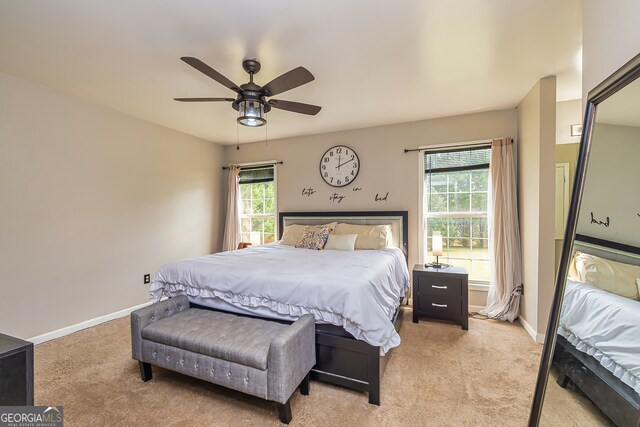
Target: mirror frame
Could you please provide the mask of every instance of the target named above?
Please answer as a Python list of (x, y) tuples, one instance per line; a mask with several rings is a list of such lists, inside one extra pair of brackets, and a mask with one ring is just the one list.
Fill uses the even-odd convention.
[(588, 94), (583, 125), (583, 132), (580, 142), (575, 178), (568, 215), (561, 256), (558, 268), (553, 299), (549, 316), (548, 323), (529, 420), (529, 427), (537, 427), (539, 424), (552, 358), (555, 349), (557, 329), (564, 294), (566, 278), (574, 241), (580, 205), (582, 197), (597, 108), (600, 103), (640, 77), (640, 54), (638, 54), (592, 90)]

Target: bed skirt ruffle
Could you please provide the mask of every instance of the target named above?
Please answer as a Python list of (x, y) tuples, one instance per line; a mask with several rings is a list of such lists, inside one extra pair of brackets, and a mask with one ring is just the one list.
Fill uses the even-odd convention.
[[(158, 302), (163, 296), (172, 297), (179, 295), (186, 295), (191, 297), (210, 298), (218, 298), (232, 305), (250, 308), (265, 307), (279, 314), (296, 318), (306, 314), (311, 314), (319, 322), (335, 325), (343, 328), (357, 339), (364, 341), (374, 346), (380, 346), (380, 355), (384, 356), (391, 348), (397, 347), (400, 343), (400, 336), (396, 333), (385, 342), (379, 342), (369, 336), (353, 322), (339, 314), (321, 309), (286, 304), (263, 297), (259, 297), (237, 294), (232, 292), (187, 286), (183, 284), (155, 282), (150, 286), (151, 302)], [(405, 290), (409, 287), (409, 283), (405, 283)]]
[(636, 393), (640, 394), (640, 379), (639, 379), (623, 367), (614, 361), (605, 354), (584, 341), (567, 329), (562, 324), (558, 324), (558, 333), (564, 337), (578, 350), (594, 358), (605, 368), (624, 383), (631, 387)]

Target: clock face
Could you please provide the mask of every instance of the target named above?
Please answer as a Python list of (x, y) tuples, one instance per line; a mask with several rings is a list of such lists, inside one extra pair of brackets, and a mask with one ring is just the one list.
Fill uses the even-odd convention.
[(320, 161), (320, 174), (326, 183), (334, 187), (343, 187), (353, 182), (356, 178), (358, 174), (360, 166), (360, 162), (356, 153), (348, 147), (342, 145), (338, 145), (331, 148), (325, 152)]

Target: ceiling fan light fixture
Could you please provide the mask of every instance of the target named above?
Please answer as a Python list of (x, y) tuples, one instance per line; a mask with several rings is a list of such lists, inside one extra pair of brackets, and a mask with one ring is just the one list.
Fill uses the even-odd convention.
[(250, 127), (259, 127), (267, 123), (264, 117), (264, 106), (260, 101), (252, 100), (246, 100), (239, 103), (238, 110), (239, 115), (237, 121), (239, 124)]

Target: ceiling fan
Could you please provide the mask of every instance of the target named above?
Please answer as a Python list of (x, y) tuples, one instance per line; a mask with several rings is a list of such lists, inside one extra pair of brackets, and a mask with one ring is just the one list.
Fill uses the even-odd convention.
[(266, 121), (264, 114), (275, 108), (302, 114), (315, 115), (322, 109), (318, 106), (290, 101), (274, 99), (265, 100), (267, 98), (301, 86), (314, 80), (314, 76), (304, 67), (298, 67), (285, 73), (263, 86), (257, 85), (253, 80), (254, 75), (260, 71), (261, 65), (256, 59), (247, 59), (242, 62), (243, 68), (250, 76), (250, 81), (239, 86), (197, 58), (191, 57), (181, 57), (181, 60), (226, 87), (237, 93), (237, 98), (174, 98), (174, 100), (182, 102), (210, 102), (223, 101), (232, 102), (232, 107), (240, 113), (237, 122), (245, 126), (256, 127), (264, 125)]

